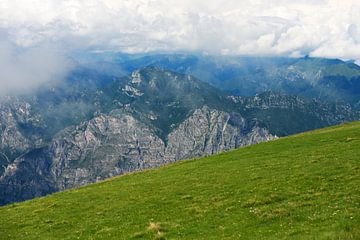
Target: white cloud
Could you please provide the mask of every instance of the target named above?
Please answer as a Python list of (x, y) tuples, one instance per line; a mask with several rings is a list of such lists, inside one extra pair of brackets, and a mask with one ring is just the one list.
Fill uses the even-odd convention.
[(8, 42), (2, 41), (0, 45), (0, 95), (9, 94), (27, 93), (28, 92), (34, 90), (43, 85), (53, 81), (61, 80), (70, 68), (70, 63), (60, 54), (55, 52), (50, 48), (44, 47), (46, 46), (24, 49), (20, 49)]
[(40, 45), (45, 43), (73, 49), (80, 48), (102, 50), (108, 49), (129, 52), (164, 51), (183, 50), (198, 50), (210, 53), (235, 54), (278, 55), (296, 56), (308, 54), (315, 56), (347, 58), (360, 60), (360, 2), (356, 0), (296, 0), (230, 0), (226, 1), (216, 0), (95, 0), (16, 0), (0, 0), (0, 28), (5, 29), (9, 34), (9, 40), (19, 45), (27, 47)]

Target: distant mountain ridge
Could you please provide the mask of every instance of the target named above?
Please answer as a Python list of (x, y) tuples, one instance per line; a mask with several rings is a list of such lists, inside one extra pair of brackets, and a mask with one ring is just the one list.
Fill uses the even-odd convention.
[[(178, 72), (192, 75), (212, 85), (229, 93), (240, 96), (252, 96), (258, 93), (268, 91), (272, 91), (301, 96), (307, 98), (318, 98), (325, 101), (337, 101), (349, 103), (358, 108), (360, 100), (360, 67), (352, 61), (344, 61), (337, 59), (313, 58), (307, 56), (303, 58), (271, 57), (222, 56), (215, 56), (189, 53), (177, 54), (128, 55), (113, 53), (95, 54), (88, 57), (87, 62), (94, 58), (101, 64), (115, 64), (121, 68), (123, 72), (131, 72), (139, 68), (149, 66), (154, 66), (172, 70)], [(82, 59), (87, 58), (84, 55)]]

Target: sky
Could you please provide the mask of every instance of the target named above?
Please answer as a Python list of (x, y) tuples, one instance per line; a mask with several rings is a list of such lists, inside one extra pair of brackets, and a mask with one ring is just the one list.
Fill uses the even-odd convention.
[[(61, 53), (76, 50), (99, 51), (118, 51), (132, 53), (185, 51), (195, 51), (210, 54), (233, 55), (260, 55), (300, 57), (306, 55), (331, 58), (352, 59), (360, 63), (360, 0), (354, 0), (189, 0), (0, 0), (0, 50), (7, 54), (0, 53), (0, 63), (4, 62), (8, 65), (15, 63), (12, 70), (19, 66), (19, 76), (29, 74), (22, 67), (28, 54), (40, 61), (45, 51), (48, 62), (46, 68), (49, 76), (42, 76), (43, 79), (59, 75), (63, 68), (52, 66), (52, 63), (63, 62)], [(0, 81), (5, 78), (0, 74)]]

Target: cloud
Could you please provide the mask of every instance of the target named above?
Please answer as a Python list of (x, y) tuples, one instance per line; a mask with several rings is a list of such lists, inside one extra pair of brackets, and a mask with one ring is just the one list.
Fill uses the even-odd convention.
[(25, 47), (31, 47), (46, 44), (55, 44), (58, 48), (104, 50), (113, 50), (127, 52), (172, 51), (200, 51), (216, 54), (277, 55), (288, 56), (301, 56), (307, 54), (320, 57), (335, 57), (360, 60), (360, 4), (358, 0), (299, 0), (295, 1), (283, 0), (230, 0), (226, 1), (214, 0), (100, 0), (44, 0), (0, 0), (0, 27), (9, 31), (9, 40), (15, 44)]
[(24, 49), (17, 47), (5, 40), (0, 41), (0, 95), (9, 95), (20, 94), (35, 90), (41, 86), (48, 83), (63, 79), (65, 75), (70, 69), (70, 64), (65, 57), (49, 48), (44, 46)]

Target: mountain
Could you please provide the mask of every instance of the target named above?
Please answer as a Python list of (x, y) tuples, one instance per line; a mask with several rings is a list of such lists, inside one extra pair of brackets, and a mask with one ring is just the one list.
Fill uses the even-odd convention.
[(152, 170), (117, 177), (95, 184), (45, 197), (6, 206), (0, 208), (0, 230), (4, 239), (60, 239), (73, 238), (86, 239), (90, 238), (109, 239), (255, 239), (357, 239), (360, 235), (358, 226), (360, 221), (359, 201), (360, 167), (359, 155), (360, 143), (360, 123), (358, 122), (301, 134), (200, 159), (180, 162)]
[(68, 74), (65, 80), (61, 82), (51, 83), (47, 84), (36, 92), (24, 95), (2, 96), (0, 98), (0, 176), (3, 172), (4, 168), (16, 158), (32, 149), (40, 147), (47, 144), (54, 136), (58, 132), (71, 125), (79, 124), (80, 122), (91, 119), (98, 108), (93, 103), (93, 93), (104, 84), (113, 80), (111, 76), (92, 71), (94, 70), (83, 68), (78, 68)]
[[(317, 100), (308, 100), (293, 96), (269, 92), (250, 97), (241, 97), (231, 96), (224, 92), (189, 75), (174, 72), (155, 67), (146, 67), (134, 71), (128, 76), (118, 78), (106, 84), (92, 84), (94, 79), (86, 75), (70, 87), (63, 85), (42, 90), (35, 95), (6, 99), (1, 125), (3, 130), (1, 137), (2, 164), (3, 168), (0, 180), (0, 204), (24, 200), (62, 190), (98, 181), (112, 176), (162, 165), (182, 159), (204, 156), (272, 139), (281, 136), (353, 120), (360, 119), (360, 114), (352, 109), (349, 105), (337, 103), (328, 103)], [(88, 78), (90, 83), (86, 84)]]
[(114, 109), (114, 101), (123, 105), (127, 105), (139, 118), (155, 126), (159, 134), (164, 136), (187, 117), (191, 112), (204, 106), (221, 110), (231, 111), (232, 107), (228, 105), (229, 101), (226, 94), (211, 86), (189, 75), (180, 74), (160, 68), (148, 67), (133, 71), (130, 76), (122, 78), (108, 85), (102, 89), (101, 103), (104, 109)]
[(360, 101), (360, 67), (351, 61), (344, 61), (337, 59), (330, 59), (306, 57), (302, 58), (268, 57), (226, 56), (216, 56), (186, 53), (180, 54), (127, 55), (113, 53), (112, 55), (106, 54), (100, 54), (96, 55), (96, 59), (103, 64), (116, 64), (121, 68), (123, 72), (131, 72), (138, 68), (149, 66), (154, 66), (169, 69), (178, 72), (192, 75), (216, 87), (234, 95), (243, 96), (252, 96), (267, 91), (273, 91), (291, 95), (296, 95), (311, 99), (318, 98), (325, 101), (329, 101), (333, 102), (337, 101), (349, 103), (358, 108)]
[(354, 111), (349, 104), (326, 102), (316, 99), (310, 99), (302, 98), (297, 96), (271, 92), (266, 92), (250, 97), (231, 96), (230, 99), (234, 101), (238, 106), (239, 112), (248, 119), (256, 119), (261, 127), (272, 130), (270, 132), (278, 136), (285, 136), (297, 133), (325, 127), (343, 122), (360, 119), (359, 112)]
[[(121, 78), (92, 92), (87, 89), (87, 94), (77, 93), (64, 98), (63, 102), (46, 101), (50, 105), (41, 108), (45, 111), (40, 114), (43, 120), (58, 106), (70, 104), (71, 112), (79, 114), (77, 125), (72, 122), (66, 127), (65, 123), (61, 123), (64, 128), (57, 133), (48, 141), (43, 140), (41, 144), (25, 149), (12, 163), (8, 164), (0, 179), (0, 204), (27, 199), (60, 190), (75, 187), (126, 172), (153, 167), (181, 159), (206, 155), (275, 138), (267, 130), (257, 126), (255, 122), (246, 120), (239, 113), (227, 111), (231, 102), (224, 93), (190, 76), (153, 68), (146, 68), (135, 72), (128, 77)], [(87, 98), (86, 106), (95, 106), (93, 114), (86, 108), (77, 108), (78, 103)], [(12, 138), (8, 137), (4, 142), (12, 142)], [(46, 124), (42, 124), (42, 129), (47, 129)], [(60, 116), (58, 121), (68, 118)], [(36, 109), (38, 101), (33, 101)], [(93, 116), (86, 120), (86, 115)]]

